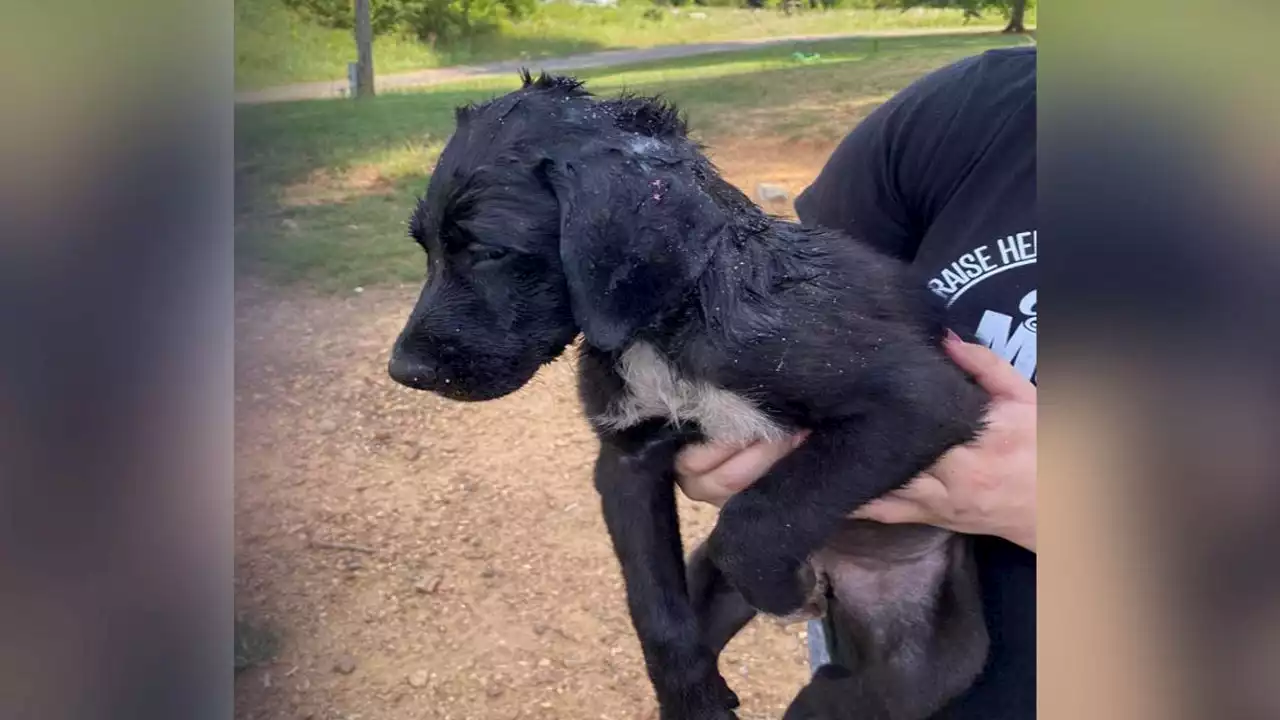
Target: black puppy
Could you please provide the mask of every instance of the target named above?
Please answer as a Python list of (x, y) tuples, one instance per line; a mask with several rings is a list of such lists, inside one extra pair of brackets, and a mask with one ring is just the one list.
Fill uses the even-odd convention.
[[(943, 313), (934, 298), (902, 265), (845, 236), (770, 218), (716, 173), (671, 105), (644, 98), (596, 99), (570, 78), (524, 76), (524, 88), (457, 114), (457, 127), (411, 220), (411, 236), (426, 249), (429, 277), (393, 352), (389, 372), (400, 383), (460, 400), (486, 400), (516, 391), (582, 332), (579, 384), (582, 401), (602, 444), (594, 478), (625, 580), (629, 605), (665, 720), (731, 718), (738, 701), (716, 669), (719, 650), (759, 610), (775, 615), (824, 611), (826, 598), (860, 630), (852, 668), (824, 668), (795, 700), (786, 717), (924, 718), (971, 684), (985, 661), (987, 641), (967, 542), (939, 529), (848, 521), (847, 515), (860, 505), (907, 482), (951, 447), (975, 438), (988, 398), (942, 351)], [(802, 427), (813, 430), (807, 441), (758, 482), (726, 503), (710, 539), (694, 553), (687, 580), (674, 498), (673, 457), (684, 443), (705, 440), (738, 443), (781, 437)]]

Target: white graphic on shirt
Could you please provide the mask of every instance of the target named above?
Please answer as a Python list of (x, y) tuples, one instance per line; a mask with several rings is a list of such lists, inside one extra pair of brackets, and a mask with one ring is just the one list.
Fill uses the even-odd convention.
[(1036, 330), (1037, 326), (1036, 305), (1037, 291), (1033, 290), (1025, 295), (1019, 304), (1019, 311), (1024, 318), (1015, 326), (1014, 317), (992, 310), (987, 310), (980, 321), (975, 334), (978, 340), (985, 344), (997, 354), (1012, 364), (1017, 371), (1029, 380), (1034, 378), (1037, 365), (1037, 353)]
[[(928, 281), (928, 287), (936, 294), (945, 299), (949, 308), (968, 291), (990, 278), (1010, 269), (1035, 264), (1037, 254), (1037, 231), (1030, 230), (1009, 235), (965, 253)], [(1037, 365), (1037, 319), (1036, 308), (1037, 292), (1033, 289), (1020, 300), (1018, 310), (1020, 317), (989, 309), (982, 315), (975, 333), (978, 339), (1011, 364), (1026, 378), (1034, 381)]]

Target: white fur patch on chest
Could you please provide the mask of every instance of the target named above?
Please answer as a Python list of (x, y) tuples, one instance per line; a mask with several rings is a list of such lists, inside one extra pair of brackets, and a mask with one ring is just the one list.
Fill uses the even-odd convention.
[(786, 432), (745, 397), (706, 382), (686, 379), (649, 343), (635, 343), (625, 350), (619, 360), (616, 369), (628, 391), (611, 404), (606, 412), (591, 419), (599, 427), (616, 430), (632, 427), (652, 418), (664, 418), (674, 424), (697, 423), (709, 440), (732, 445), (745, 445), (760, 440), (776, 441), (786, 436)]

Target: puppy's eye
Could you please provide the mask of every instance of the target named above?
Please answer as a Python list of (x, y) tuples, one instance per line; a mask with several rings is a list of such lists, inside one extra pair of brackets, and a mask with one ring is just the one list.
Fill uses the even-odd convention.
[(477, 243), (470, 243), (467, 248), (475, 263), (486, 262), (491, 262), (501, 260), (511, 255), (511, 251), (505, 248)]

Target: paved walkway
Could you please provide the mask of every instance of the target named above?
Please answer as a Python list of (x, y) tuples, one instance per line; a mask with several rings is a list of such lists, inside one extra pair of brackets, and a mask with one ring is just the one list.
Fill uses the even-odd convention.
[[(376, 76), (375, 85), (378, 91), (423, 87), (494, 76), (513, 75), (525, 66), (535, 71), (556, 72), (655, 61), (714, 53), (746, 50), (793, 43), (829, 40), (987, 33), (1000, 30), (1000, 26), (969, 26), (964, 28), (913, 29), (825, 35), (802, 35), (717, 42), (602, 51), (541, 60), (521, 59), (466, 66), (458, 66)], [(239, 105), (339, 97), (346, 94), (348, 86), (345, 80), (302, 83), (237, 93), (236, 101)]]

